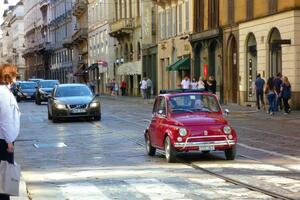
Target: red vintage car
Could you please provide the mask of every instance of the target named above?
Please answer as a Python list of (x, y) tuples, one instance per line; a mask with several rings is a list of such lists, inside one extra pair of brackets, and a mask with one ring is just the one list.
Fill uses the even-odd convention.
[(224, 117), (229, 111), (223, 112), (218, 100), (216, 96), (207, 92), (188, 90), (174, 90), (172, 91), (161, 91), (161, 94), (156, 98), (153, 109), (153, 115), (149, 126), (145, 131), (145, 137), (147, 152), (149, 156), (154, 156), (157, 149), (165, 150), (165, 155), (167, 162), (175, 162), (177, 152), (187, 152), (196, 151), (206, 153), (213, 151), (224, 151), (227, 160), (234, 160), (236, 153), (237, 135), (235, 131)]

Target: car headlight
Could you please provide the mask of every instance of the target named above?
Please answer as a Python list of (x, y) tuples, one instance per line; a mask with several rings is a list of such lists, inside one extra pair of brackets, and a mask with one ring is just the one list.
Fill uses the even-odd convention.
[(224, 133), (227, 134), (231, 134), (231, 127), (229, 126), (225, 126), (223, 129)]
[(54, 106), (58, 109), (64, 109), (65, 107), (65, 105), (61, 104), (57, 104)]
[(182, 136), (183, 137), (187, 135), (187, 130), (184, 128), (180, 128), (179, 131), (180, 136)]
[(99, 103), (97, 102), (92, 102), (90, 105), (90, 107), (94, 108), (99, 106)]

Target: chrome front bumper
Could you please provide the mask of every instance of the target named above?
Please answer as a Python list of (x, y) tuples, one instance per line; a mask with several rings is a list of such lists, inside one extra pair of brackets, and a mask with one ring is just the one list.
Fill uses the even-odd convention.
[[(192, 137), (188, 137), (185, 142), (175, 142), (174, 145), (175, 148), (180, 148), (184, 149), (188, 147), (204, 147), (215, 146), (213, 147), (222, 146), (231, 146), (236, 144), (237, 143), (233, 140), (229, 140), (225, 135), (223, 136), (204, 136)], [(199, 139), (209, 139), (220, 138), (222, 137), (225, 139), (223, 140), (215, 140), (209, 141), (193, 142), (189, 142), (190, 140)]]

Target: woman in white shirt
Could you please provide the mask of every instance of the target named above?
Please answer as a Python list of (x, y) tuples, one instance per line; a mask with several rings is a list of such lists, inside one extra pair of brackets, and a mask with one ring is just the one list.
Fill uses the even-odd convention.
[(197, 83), (195, 78), (193, 78), (191, 84), (191, 88), (192, 90), (196, 90), (198, 86), (198, 83)]
[[(20, 126), (20, 114), (18, 106), (14, 96), (10, 89), (11, 84), (16, 80), (17, 70), (14, 66), (8, 64), (0, 66), (0, 124), (0, 161), (6, 161), (10, 163), (14, 163), (14, 142), (19, 134)], [(10, 199), (9, 195), (4, 194), (0, 194), (0, 200), (8, 200)]]
[(198, 85), (198, 89), (205, 89), (205, 84), (203, 80), (202, 81), (202, 77), (199, 77)]

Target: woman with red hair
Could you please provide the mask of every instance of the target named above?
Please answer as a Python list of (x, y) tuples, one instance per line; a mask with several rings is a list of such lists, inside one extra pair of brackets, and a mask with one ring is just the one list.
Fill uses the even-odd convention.
[[(17, 71), (16, 67), (8, 64), (0, 66), (0, 161), (6, 161), (10, 163), (14, 163), (14, 142), (19, 134), (20, 126), (20, 112), (15, 98), (10, 89), (11, 85), (16, 81)], [(8, 200), (10, 199), (9, 195), (5, 194), (0, 194), (0, 200)]]

